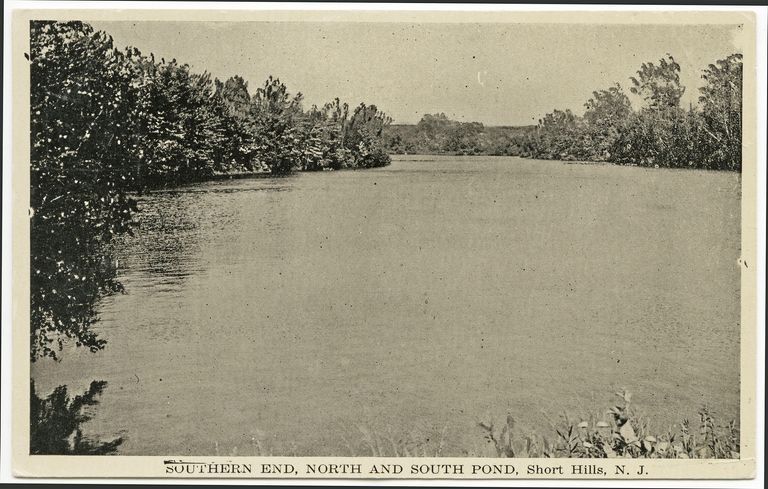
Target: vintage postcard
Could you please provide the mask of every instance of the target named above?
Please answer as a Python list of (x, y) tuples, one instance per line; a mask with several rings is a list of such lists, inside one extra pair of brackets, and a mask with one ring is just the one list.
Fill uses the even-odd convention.
[(756, 18), (753, 12), (435, 10), (243, 9), (116, 10), (105, 7), (77, 10), (19, 9), (13, 12), (13, 269), (13, 472), (16, 477), (70, 477), (312, 479), (749, 479), (755, 475), (756, 447), (757, 300)]

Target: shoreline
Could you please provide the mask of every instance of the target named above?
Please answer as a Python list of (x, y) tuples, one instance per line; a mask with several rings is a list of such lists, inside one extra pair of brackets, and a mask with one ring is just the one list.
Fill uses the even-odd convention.
[(174, 189), (189, 185), (228, 180), (258, 179), (281, 178), (287, 178), (297, 174), (306, 173), (322, 173), (333, 172), (362, 171), (380, 168), (384, 168), (391, 165), (391, 163), (382, 166), (353, 168), (355, 167), (323, 170), (298, 170), (285, 173), (274, 173), (267, 171), (244, 171), (229, 173), (220, 173), (209, 176), (211, 177), (178, 182), (170, 181), (163, 185), (151, 186), (147, 186), (143, 191), (135, 190), (130, 193), (138, 195), (159, 191), (165, 191)]
[(424, 161), (438, 161), (435, 157), (442, 158), (515, 158), (529, 161), (552, 162), (557, 162), (569, 165), (598, 166), (604, 166), (638, 168), (652, 170), (698, 171), (717, 173), (736, 174), (741, 175), (741, 170), (734, 170), (707, 168), (692, 166), (681, 166), (677, 167), (669, 166), (653, 166), (637, 164), (638, 163), (625, 164), (607, 161), (574, 160), (548, 159), (531, 157), (516, 155), (469, 155), (438, 153), (432, 153), (428, 154), (389, 154), (393, 159), (398, 158), (398, 161), (411, 161), (415, 162)]

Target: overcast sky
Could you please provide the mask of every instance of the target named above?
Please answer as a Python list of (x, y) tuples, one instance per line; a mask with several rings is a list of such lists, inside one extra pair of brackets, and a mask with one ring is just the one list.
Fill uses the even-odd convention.
[(655, 61), (669, 51), (681, 65), (683, 82), (687, 87), (684, 104), (695, 100), (702, 70), (706, 65), (737, 51), (734, 41), (737, 29), (726, 26), (511, 24), (441, 24), (298, 22), (177, 22), (145, 21), (137, 22), (90, 22), (94, 27), (111, 33), (117, 47), (134, 46), (144, 52), (190, 64), (196, 72), (206, 70), (221, 80), (238, 74), (247, 80), (252, 93), (271, 74), (286, 83), (291, 92), (303, 92), (306, 106), (323, 103), (337, 97), (354, 105), (362, 101), (378, 105), (398, 123), (416, 123), (424, 113), (444, 112), (451, 118), (494, 125), (519, 125), (535, 123), (545, 112), (568, 108), (580, 114), (592, 91), (619, 81), (628, 91), (629, 79), (644, 61)]

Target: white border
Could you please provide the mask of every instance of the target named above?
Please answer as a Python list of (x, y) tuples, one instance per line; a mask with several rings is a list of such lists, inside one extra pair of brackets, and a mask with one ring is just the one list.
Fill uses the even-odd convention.
[[(0, 406), (0, 483), (66, 483), (89, 484), (109, 482), (123, 484), (176, 484), (193, 485), (204, 484), (259, 485), (281, 483), (288, 485), (339, 485), (346, 486), (367, 485), (396, 486), (404, 483), (391, 480), (228, 480), (108, 479), (18, 479), (13, 477), (10, 470), (11, 448), (10, 438), (11, 374), (10, 326), (11, 322), (11, 216), (10, 212), (11, 192), (11, 146), (13, 135), (11, 123), (11, 59), (11, 11), (18, 9), (112, 9), (267, 10), (355, 10), (380, 11), (393, 10), (416, 11), (558, 11), (569, 10), (592, 11), (750, 11), (756, 14), (757, 53), (757, 187), (757, 275), (757, 377), (756, 457), (758, 461), (756, 479), (748, 481), (708, 481), (698, 480), (628, 481), (632, 486), (655, 487), (764, 487), (764, 419), (765, 395), (764, 390), (765, 350), (766, 157), (766, 58), (768, 7), (708, 6), (680, 6), (668, 7), (629, 5), (545, 5), (402, 4), (292, 3), (178, 2), (65, 2), (8, 0), (4, 4), (3, 126), (2, 291), (2, 366)], [(472, 486), (524, 486), (540, 487), (560, 484), (575, 487), (614, 487), (621, 484), (616, 480), (573, 480), (565, 481), (528, 479), (516, 481), (426, 480), (408, 480), (407, 485)]]

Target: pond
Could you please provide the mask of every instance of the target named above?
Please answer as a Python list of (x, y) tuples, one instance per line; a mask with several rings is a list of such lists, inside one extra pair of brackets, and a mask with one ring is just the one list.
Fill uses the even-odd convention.
[[(686, 417), (697, 421), (697, 408), (707, 403), (723, 418), (739, 417), (740, 175), (729, 173), (574, 164), (503, 157), (409, 157), (396, 157), (391, 166), (376, 170), (295, 174), (289, 177), (224, 180), (153, 192), (140, 198), (140, 228), (118, 247), (119, 276), (128, 293), (107, 298), (99, 306), (101, 320), (95, 327), (109, 344), (99, 353), (69, 349), (61, 362), (39, 361), (31, 367), (40, 393), (64, 383), (81, 393), (92, 379), (109, 382), (86, 433), (106, 438), (125, 433), (120, 453), (128, 455), (367, 455), (378, 442), (411, 449), (414, 454), (477, 455), (485, 441), (476, 423), (484, 416), (513, 414), (522, 430), (551, 432), (550, 425), (564, 411), (573, 416), (602, 415), (623, 387), (634, 393), (633, 400), (654, 426), (664, 429)], [(380, 454), (395, 454), (396, 448), (379, 447)]]

